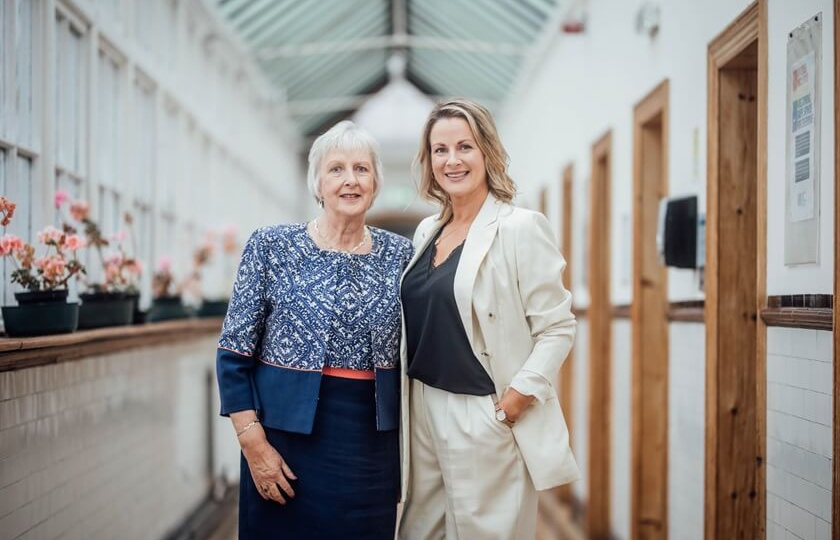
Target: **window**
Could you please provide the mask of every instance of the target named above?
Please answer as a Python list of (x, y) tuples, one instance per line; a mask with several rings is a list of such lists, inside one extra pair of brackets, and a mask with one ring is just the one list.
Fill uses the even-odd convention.
[[(32, 174), (32, 159), (21, 156), (14, 157), (13, 153), (3, 151), (0, 160), (0, 175), (2, 179), (3, 194), (17, 205), (14, 217), (10, 224), (6, 227), (6, 232), (17, 235), (27, 241), (34, 240), (32, 208), (33, 197)], [(7, 258), (5, 262), (4, 296), (3, 301), (7, 304), (13, 304), (13, 293), (20, 290), (19, 285), (11, 283), (10, 277), (12, 272), (16, 267), (14, 263)]]
[(31, 149), (38, 133), (37, 129), (38, 123), (34, 113), (34, 28), (33, 6), (34, 0), (16, 0), (15, 41), (16, 75), (16, 109), (17, 117), (15, 123), (17, 130), (16, 142)]
[(98, 127), (96, 152), (98, 164), (97, 171), (98, 183), (104, 186), (117, 187), (119, 183), (120, 168), (121, 114), (120, 78), (121, 74), (120, 65), (106, 51), (100, 50), (99, 54), (97, 108)]
[(134, 142), (135, 162), (132, 168), (134, 172), (133, 185), (133, 193), (136, 199), (145, 202), (151, 202), (154, 191), (156, 130), (156, 107), (154, 91), (149, 84), (141, 79), (136, 80), (134, 90), (134, 107), (135, 115), (134, 129), (135, 137)]
[(84, 142), (86, 133), (84, 119), (84, 103), (83, 98), (86, 92), (83, 38), (82, 30), (59, 13), (56, 18), (55, 63), (56, 74), (55, 95), (56, 133), (56, 162), (59, 168), (80, 176), (84, 174), (83, 163)]
[(7, 74), (8, 55), (6, 51), (6, 45), (4, 36), (7, 35), (11, 21), (6, 4), (6, 0), (0, 0), (0, 136), (5, 136), (12, 123), (9, 120), (9, 112), (6, 100), (6, 96), (8, 92), (7, 85), (9, 85)]
[(156, 195), (159, 207), (164, 211), (174, 212), (175, 208), (177, 187), (179, 176), (183, 171), (184, 156), (179, 156), (178, 137), (181, 129), (177, 110), (173, 104), (167, 100), (162, 117), (160, 133), (160, 144), (159, 173), (157, 177)]

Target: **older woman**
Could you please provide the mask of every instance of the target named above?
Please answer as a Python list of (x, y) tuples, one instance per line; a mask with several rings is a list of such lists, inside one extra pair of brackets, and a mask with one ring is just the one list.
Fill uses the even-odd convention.
[(309, 156), (308, 185), (323, 213), (309, 223), (269, 226), (254, 231), (245, 247), (216, 356), (222, 415), (229, 415), (242, 450), (239, 525), (242, 539), (390, 539), (394, 536), (396, 504), (399, 493), (398, 437), (400, 316), (398, 290), (400, 276), (413, 251), (408, 241), (391, 233), (365, 226), (365, 216), (379, 189), (382, 177), (376, 140), (350, 122), (341, 122), (314, 141)]
[(403, 386), (405, 422), (403, 471), (409, 471), (406, 504), (400, 526), (400, 538), (411, 540), (447, 538), (453, 540), (534, 539), (538, 491), (577, 479), (578, 469), (569, 447), (568, 432), (552, 383), (572, 344), (575, 328), (570, 295), (560, 280), (565, 265), (544, 215), (512, 206), (516, 186), (506, 172), (507, 156), (488, 110), (474, 102), (456, 100), (436, 105), (427, 120), (418, 156), (422, 194), (441, 205), (441, 212), (422, 221), (415, 234), (416, 253), (405, 274), (402, 287), (405, 334), (403, 352), (407, 375)]

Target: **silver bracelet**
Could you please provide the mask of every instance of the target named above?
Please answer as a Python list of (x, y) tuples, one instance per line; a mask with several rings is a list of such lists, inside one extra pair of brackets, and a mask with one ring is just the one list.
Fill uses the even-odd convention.
[(252, 427), (257, 424), (261, 422), (260, 421), (259, 419), (255, 419), (249, 423), (236, 433), (236, 436), (239, 437)]

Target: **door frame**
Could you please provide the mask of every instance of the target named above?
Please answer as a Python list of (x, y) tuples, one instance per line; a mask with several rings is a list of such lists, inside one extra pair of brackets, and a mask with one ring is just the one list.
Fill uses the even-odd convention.
[(838, 305), (840, 297), (840, 250), (837, 246), (840, 239), (840, 75), (838, 71), (840, 67), (840, 33), (837, 28), (837, 22), (840, 17), (840, 2), (834, 1), (834, 70), (835, 160), (834, 164), (835, 168), (834, 235), (834, 275), (833, 298), (833, 386), (834, 390), (833, 435), (833, 457), (832, 461), (833, 473), (832, 496), (832, 531), (835, 536), (840, 528), (840, 473), (840, 466), (837, 462), (837, 457), (840, 453), (840, 397), (837, 392), (840, 387), (840, 357), (837, 352), (840, 347), (840, 309)]
[[(643, 235), (643, 212), (652, 210), (643, 207), (647, 192), (652, 187), (646, 178), (643, 136), (647, 125), (658, 119), (661, 124), (661, 154), (658, 165), (660, 176), (657, 191), (663, 198), (668, 192), (669, 81), (665, 79), (644, 97), (634, 108), (633, 155), (633, 299), (631, 307), (632, 329), (632, 381), (631, 498), (631, 538), (667, 538), (668, 524), (668, 361), (668, 270), (662, 265), (653, 283), (644, 274), (644, 256), (651, 247), (648, 243), (655, 242), (655, 237)], [(643, 451), (642, 444), (652, 436), (649, 430), (642, 431), (643, 421), (647, 418), (642, 402), (653, 400), (655, 413), (662, 417), (653, 422), (654, 436), (662, 445)], [(645, 310), (642, 301), (644, 289), (656, 285), (663, 297), (662, 309)], [(645, 340), (646, 331), (651, 325), (664, 326), (665, 336), (660, 340), (655, 340), (653, 350), (643, 348), (644, 343), (651, 348), (651, 340)], [(642, 515), (641, 499), (648, 496), (659, 497), (660, 502), (654, 514)], [(642, 476), (643, 462), (658, 472), (654, 485), (647, 483)], [(649, 530), (642, 536), (642, 522), (650, 523), (659, 522), (657, 533)]]
[[(767, 304), (766, 290), (767, 136), (767, 0), (758, 0), (749, 6), (722, 32), (708, 46), (708, 123), (706, 251), (705, 281), (706, 285), (705, 313), (706, 333), (706, 434), (705, 459), (705, 539), (713, 540), (718, 529), (719, 515), (717, 505), (718, 480), (717, 475), (718, 464), (716, 451), (719, 439), (729, 435), (718, 432), (717, 418), (720, 409), (726, 406), (718, 401), (718, 354), (719, 260), (718, 256), (719, 218), (719, 112), (720, 70), (754, 42), (757, 42), (757, 92), (756, 205), (756, 289), (754, 311), (758, 314)], [(755, 353), (756, 383), (755, 403), (741, 404), (741, 407), (755, 407), (756, 427), (755, 433), (757, 453), (755, 493), (748, 494), (754, 501), (754, 513), (757, 528), (763, 538), (766, 522), (766, 326), (760, 317), (756, 317)]]
[[(561, 219), (561, 249), (566, 261), (566, 265), (563, 277), (563, 281), (567, 288), (574, 290), (573, 255), (573, 215), (574, 171), (573, 164), (569, 163), (563, 169), (561, 179), (560, 199)], [(572, 348), (561, 368), (559, 384), (560, 390), (560, 405), (566, 420), (567, 428), (571, 439), (573, 433), (574, 403), (574, 348)], [(561, 500), (568, 503), (572, 501), (571, 484), (565, 484), (559, 491)]]
[[(611, 179), (613, 166), (612, 143), (612, 132), (608, 131), (592, 145), (592, 162), (590, 174), (590, 211), (589, 244), (590, 248), (588, 270), (590, 277), (588, 285), (590, 303), (587, 313), (589, 325), (589, 420), (588, 499), (586, 507), (586, 533), (594, 540), (610, 537), (611, 531), (610, 513), (611, 499), (611, 489), (612, 431), (611, 427), (612, 351), (612, 310), (610, 297), (611, 279)], [(605, 168), (599, 163), (605, 160)]]

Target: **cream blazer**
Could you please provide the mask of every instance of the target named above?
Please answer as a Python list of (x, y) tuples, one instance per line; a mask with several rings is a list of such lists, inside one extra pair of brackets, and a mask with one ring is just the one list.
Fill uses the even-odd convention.
[[(571, 294), (562, 284), (561, 277), (565, 264), (547, 220), (542, 214), (503, 203), (490, 194), (469, 229), (454, 280), (454, 294), (462, 322), (473, 351), (495, 384), (497, 396), (501, 396), (519, 370), (523, 369), (540, 374), (553, 385), (573, 342), (577, 322), (571, 312)], [(535, 401), (523, 414), (511, 430), (536, 489), (544, 490), (579, 479), (579, 470), (570, 448), (568, 429), (555, 392), (543, 403)], [(409, 441), (410, 425), (405, 326), (404, 321), (401, 345), (401, 434), (402, 498), (406, 497), (409, 466)], [(418, 226), (414, 239), (415, 253), (405, 272), (410, 269), (443, 223), (436, 215), (425, 218)]]

